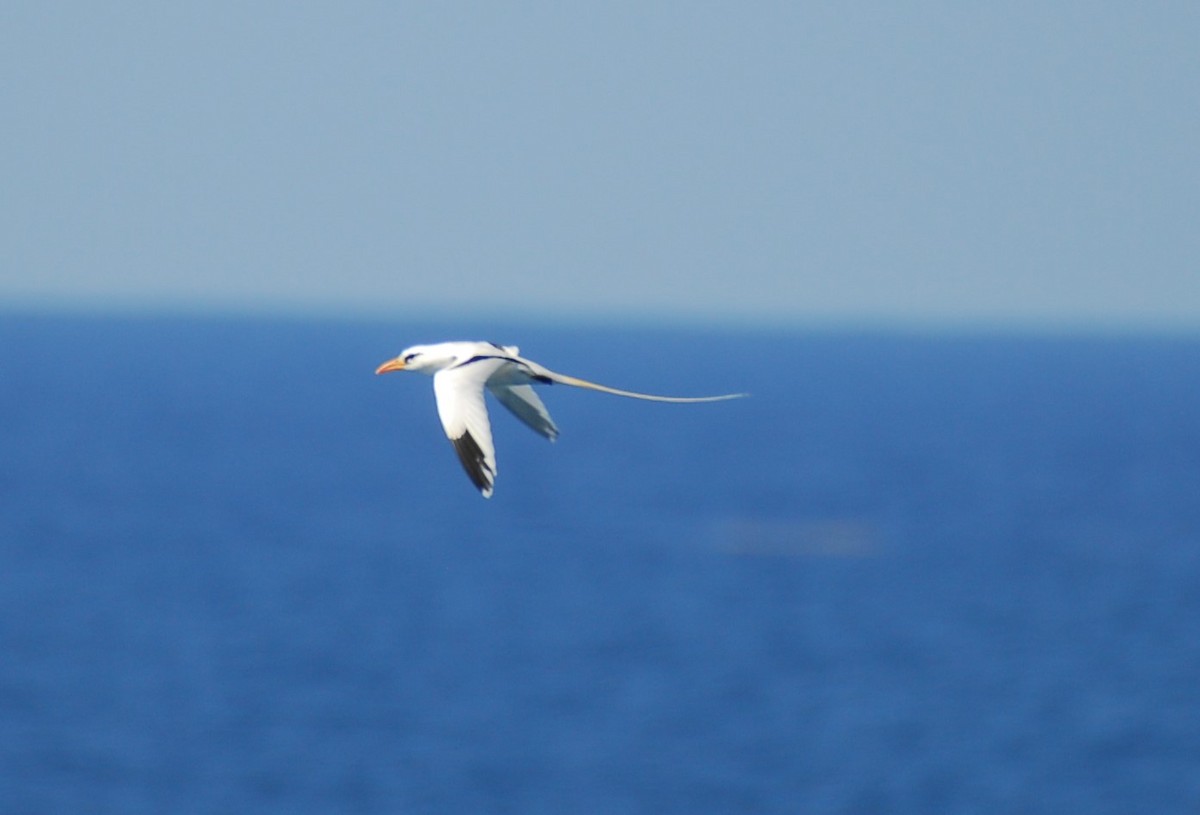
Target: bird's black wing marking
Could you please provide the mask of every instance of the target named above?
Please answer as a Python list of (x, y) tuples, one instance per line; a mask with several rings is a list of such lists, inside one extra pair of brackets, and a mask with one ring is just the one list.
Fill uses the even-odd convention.
[(501, 360), (512, 364), (518, 367), (528, 374), (531, 379), (541, 384), (554, 384), (554, 380), (544, 374), (536, 373), (523, 361), (506, 356), (479, 354), (471, 357), (464, 361), (452, 367), (457, 368), (461, 368), (474, 363), (494, 359)]
[(464, 469), (475, 486), (482, 492), (487, 493), (492, 487), (493, 474), (486, 463), (484, 453), (469, 431), (465, 431), (462, 436), (452, 440), (454, 448)]
[(497, 359), (509, 361), (508, 357), (493, 355), (482, 354), (473, 356), (464, 361), (452, 367), (459, 368), (475, 363), (491, 359)]

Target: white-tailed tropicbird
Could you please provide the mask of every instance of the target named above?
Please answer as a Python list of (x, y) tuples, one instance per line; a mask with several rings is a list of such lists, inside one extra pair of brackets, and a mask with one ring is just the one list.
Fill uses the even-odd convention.
[(442, 425), (469, 477), (485, 498), (491, 496), (497, 471), (494, 446), (484, 396), (485, 388), (519, 419), (552, 443), (560, 433), (532, 385), (563, 384), (633, 398), (660, 402), (689, 403), (720, 401), (742, 397), (742, 393), (700, 397), (668, 397), (621, 390), (555, 372), (520, 356), (518, 347), (484, 342), (446, 342), (412, 346), (377, 368), (376, 374), (404, 370), (432, 374), (438, 412)]

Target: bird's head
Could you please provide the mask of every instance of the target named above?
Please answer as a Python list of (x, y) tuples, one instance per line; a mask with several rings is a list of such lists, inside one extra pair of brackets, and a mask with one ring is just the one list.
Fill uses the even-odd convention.
[(394, 371), (414, 371), (432, 374), (452, 364), (455, 360), (454, 355), (440, 352), (433, 346), (416, 345), (406, 349), (396, 357), (381, 364), (376, 370), (376, 375)]

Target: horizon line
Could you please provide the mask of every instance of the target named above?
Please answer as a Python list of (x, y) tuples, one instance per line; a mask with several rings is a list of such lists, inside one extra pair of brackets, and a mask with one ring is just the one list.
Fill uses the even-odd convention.
[(280, 300), (268, 302), (212, 298), (187, 302), (177, 299), (85, 301), (81, 299), (54, 297), (0, 297), (0, 314), (45, 317), (250, 319), (349, 322), (381, 322), (400, 321), (442, 323), (456, 320), (466, 323), (527, 323), (538, 326), (614, 327), (778, 333), (845, 333), (913, 335), (1138, 336), (1200, 337), (1200, 320), (1154, 317), (1009, 314), (1005, 315), (882, 314), (866, 312), (812, 313), (786, 316), (775, 313), (756, 314), (702, 310), (583, 308), (577, 310), (470, 306), (459, 309), (433, 304), (415, 304), (393, 310), (386, 306), (344, 302), (328, 304)]

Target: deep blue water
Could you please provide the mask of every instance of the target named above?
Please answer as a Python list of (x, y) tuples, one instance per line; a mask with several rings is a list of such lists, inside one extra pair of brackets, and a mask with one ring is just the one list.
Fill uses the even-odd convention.
[[(1200, 339), (712, 333), (640, 329), (516, 329), (237, 319), (32, 317), (0, 315), (0, 796), (4, 813), (1107, 813), (1200, 811)], [(542, 392), (564, 435), (552, 446), (494, 410), (500, 474), (492, 501), (475, 494), (440, 431), (428, 378), (372, 375), (373, 367), (412, 342), (452, 338), (510, 341), (550, 367), (618, 386), (672, 393), (751, 390), (751, 400), (700, 406), (655, 405), (562, 388)]]

